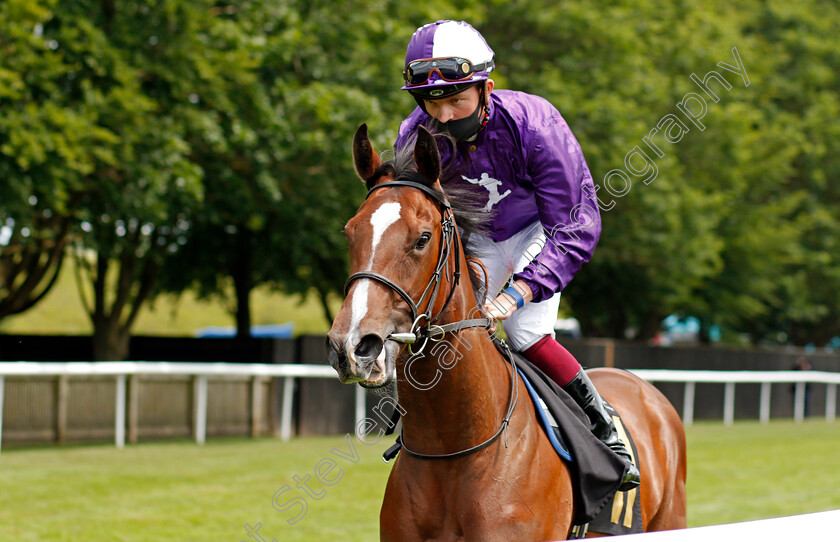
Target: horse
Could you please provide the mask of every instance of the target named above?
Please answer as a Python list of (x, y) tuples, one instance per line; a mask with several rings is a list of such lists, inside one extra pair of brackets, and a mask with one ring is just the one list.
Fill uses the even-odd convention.
[[(461, 270), (475, 271), (475, 266), (468, 262), (454, 217), (455, 198), (448, 199), (440, 182), (441, 160), (434, 136), (421, 125), (412, 150), (402, 153), (411, 159), (382, 161), (371, 145), (366, 124), (360, 126), (353, 139), (354, 168), (370, 192), (344, 229), (350, 252), (350, 275), (345, 287), (345, 298), (327, 336), (328, 357), (340, 380), (373, 389), (395, 386), (402, 418), (401, 449), (389, 476), (380, 513), (381, 541), (491, 541), (560, 540), (570, 536), (575, 507), (571, 473), (552, 447), (528, 399), (526, 387), (490, 339), (493, 322), (484, 317), (476, 293), (479, 284), (460, 279)], [(642, 480), (639, 490), (644, 531), (685, 528), (685, 439), (682, 424), (672, 405), (655, 387), (628, 372), (609, 368), (588, 371), (600, 392), (622, 416), (626, 428), (636, 441)]]

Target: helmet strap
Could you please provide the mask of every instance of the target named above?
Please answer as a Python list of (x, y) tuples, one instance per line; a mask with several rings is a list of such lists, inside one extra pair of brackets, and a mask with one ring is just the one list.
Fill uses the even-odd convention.
[[(486, 94), (486, 89), (482, 86), (479, 90), (479, 102), (474, 111), (467, 117), (442, 123), (432, 118), (432, 124), (437, 131), (448, 134), (459, 142), (471, 140), (484, 128), (489, 120), (489, 109), (487, 105)], [(423, 100), (415, 96), (415, 98), (422, 110), (428, 114)]]
[(483, 83), (480, 90), (480, 98), (479, 107), (484, 106), (484, 115), (479, 129), (476, 134), (482, 129), (486, 126), (489, 120), (490, 112), (488, 103), (487, 99), (486, 88), (486, 81), (484, 85)]

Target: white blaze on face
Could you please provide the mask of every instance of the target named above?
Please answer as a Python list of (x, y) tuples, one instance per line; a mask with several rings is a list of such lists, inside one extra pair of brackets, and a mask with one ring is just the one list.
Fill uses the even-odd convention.
[[(370, 269), (374, 259), (377, 246), (381, 240), (385, 231), (400, 218), (400, 204), (396, 202), (383, 203), (372, 215), (370, 220), (373, 230), (371, 254), (368, 269)], [(350, 332), (348, 340), (353, 345), (357, 340), (357, 330), (359, 324), (366, 314), (367, 308), (370, 279), (361, 278), (353, 293)]]

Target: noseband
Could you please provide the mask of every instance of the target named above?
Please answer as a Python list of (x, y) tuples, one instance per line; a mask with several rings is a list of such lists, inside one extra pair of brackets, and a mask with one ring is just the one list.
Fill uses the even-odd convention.
[[(492, 320), (488, 318), (471, 319), (444, 325), (433, 325), (440, 318), (450, 303), (460, 279), (459, 237), (457, 233), (451, 206), (444, 196), (428, 186), (428, 179), (418, 172), (410, 171), (402, 174), (395, 180), (375, 185), (368, 191), (367, 198), (376, 190), (384, 187), (405, 186), (420, 190), (441, 204), (441, 240), (437, 263), (434, 272), (422, 294), (417, 302), (401, 287), (392, 280), (378, 273), (367, 271), (358, 272), (349, 276), (344, 287), (345, 297), (353, 281), (364, 278), (375, 280), (394, 290), (409, 306), (412, 316), (412, 324), (408, 332), (393, 333), (387, 338), (399, 342), (408, 344), (409, 352), (413, 355), (421, 353), (430, 340), (435, 341), (442, 340), (446, 332), (455, 331), (469, 327), (492, 327)], [(450, 257), (454, 252), (455, 256), (452, 285), (442, 308), (436, 316), (431, 315), (441, 284), (441, 277), (447, 266)], [(418, 340), (422, 327), (419, 322), (426, 319), (424, 340), (419, 350), (413, 352), (412, 345)], [(428, 294), (429, 298), (425, 311), (420, 313), (420, 306)]]

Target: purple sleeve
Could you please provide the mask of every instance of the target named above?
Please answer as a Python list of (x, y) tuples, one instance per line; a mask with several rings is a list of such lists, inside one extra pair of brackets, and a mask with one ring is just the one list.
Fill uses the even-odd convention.
[(588, 262), (600, 237), (601, 221), (597, 204), (591, 197), (595, 193), (592, 178), (579, 145), (566, 123), (558, 113), (551, 116), (543, 126), (537, 127), (529, 134), (527, 167), (533, 183), (540, 221), (548, 240), (541, 251), (522, 272), (515, 274), (514, 279), (524, 281), (532, 290), (535, 302), (547, 299), (563, 289), (573, 278), (584, 262)]

